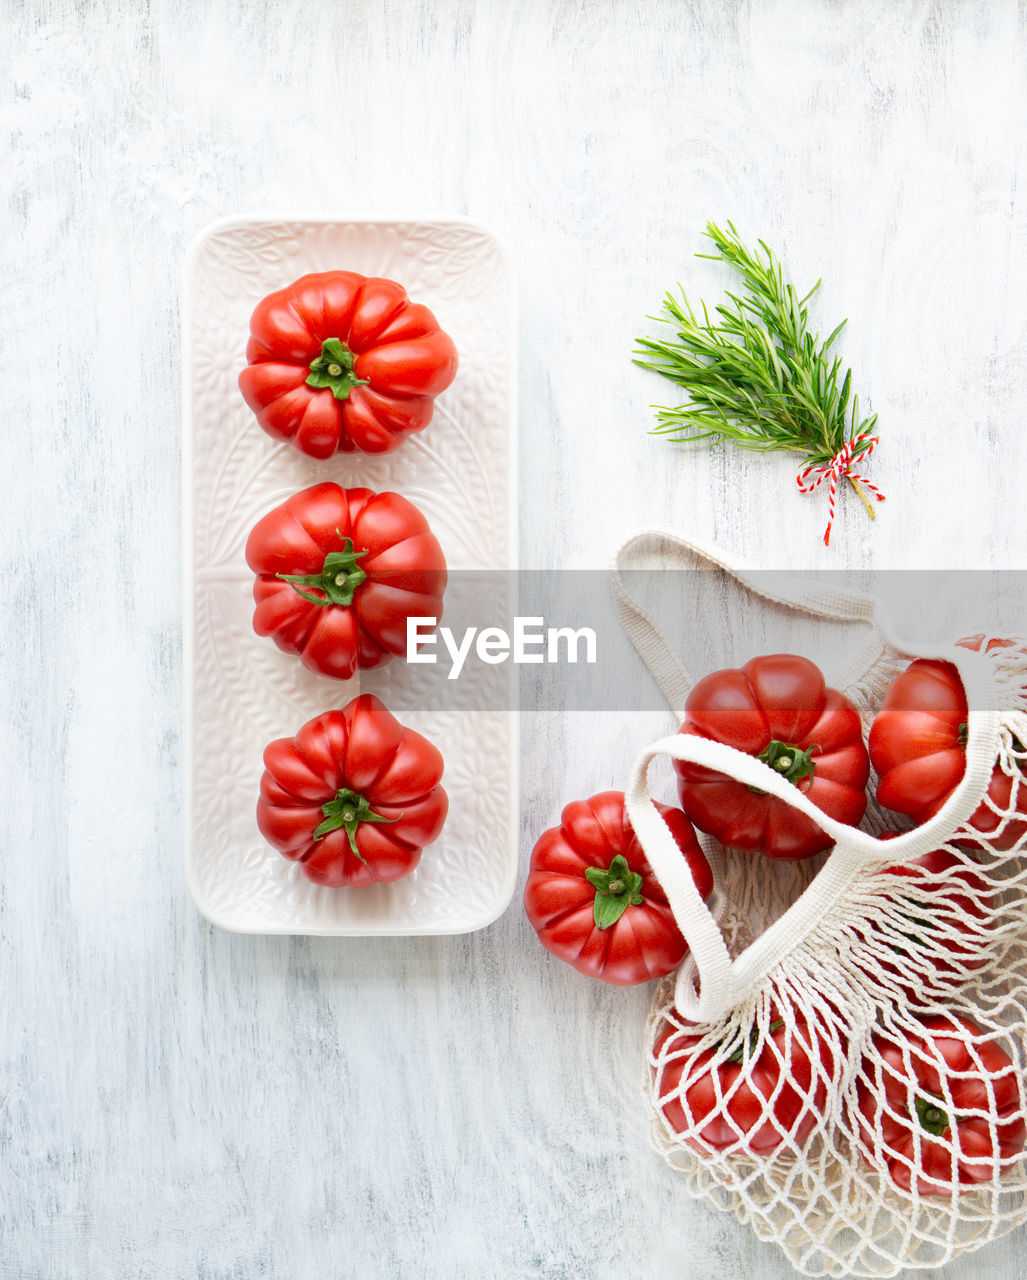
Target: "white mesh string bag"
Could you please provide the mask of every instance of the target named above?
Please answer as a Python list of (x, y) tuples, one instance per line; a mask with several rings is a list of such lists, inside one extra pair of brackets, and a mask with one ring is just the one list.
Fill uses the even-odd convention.
[[(938, 813), (916, 828), (888, 841), (832, 820), (770, 766), (720, 743), (685, 735), (663, 737), (640, 754), (625, 788), (628, 814), (691, 950), (683, 965), (657, 987), (645, 1034), (644, 1096), (653, 1143), (694, 1195), (748, 1223), (761, 1239), (779, 1244), (797, 1270), (809, 1275), (891, 1276), (905, 1268), (933, 1268), (1027, 1221), (1027, 1096), (1027, 861), (1027, 794), (1021, 768), (1027, 765), (1027, 643), (983, 636), (976, 651), (955, 645), (913, 652), (888, 635), (870, 600), (834, 591), (771, 600), (820, 618), (867, 622), (872, 637), (843, 688), (868, 728), (891, 680), (919, 656), (953, 663), (969, 704), (965, 772)], [(810, 864), (775, 862), (756, 853), (726, 850), (702, 837), (718, 881), (708, 905), (701, 900), (647, 789), (650, 762), (661, 755), (706, 766), (785, 801), (811, 818), (836, 842), (827, 858)], [(660, 531), (633, 538), (619, 553), (612, 583), (622, 623), (680, 719), (690, 681), (649, 615), (628, 596), (619, 570), (631, 553), (655, 544), (724, 570), (761, 595), (768, 593), (710, 553)], [(865, 825), (878, 833), (894, 822), (871, 798)], [(988, 789), (997, 770), (1006, 785)]]

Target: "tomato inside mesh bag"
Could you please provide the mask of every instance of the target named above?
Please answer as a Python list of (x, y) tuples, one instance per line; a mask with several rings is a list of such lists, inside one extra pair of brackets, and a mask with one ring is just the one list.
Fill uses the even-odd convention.
[[(798, 1272), (814, 1276), (893, 1276), (904, 1270), (936, 1268), (1027, 1223), (1027, 641), (1001, 633), (918, 650), (893, 636), (871, 599), (814, 587), (798, 598), (758, 591), (779, 606), (871, 629), (846, 677), (834, 682), (857, 710), (865, 736), (882, 711), (900, 707), (888, 690), (918, 661), (944, 670), (944, 708), (928, 708), (887, 760), (873, 760), (879, 774), (931, 756), (929, 717), (935, 718), (935, 753), (944, 756), (934, 795), (902, 807), (898, 790), (876, 787), (859, 828), (842, 824), (762, 762), (728, 745), (670, 733), (641, 752), (624, 787), (629, 818), (689, 947), (689, 957), (655, 989), (644, 1039), (645, 1100), (652, 1143), (692, 1195), (752, 1226), (760, 1239), (778, 1245)], [(774, 861), (703, 840), (717, 882), (707, 904), (673, 871), (674, 852), (650, 816), (649, 765), (660, 755), (691, 768), (712, 770), (794, 807), (834, 841), (829, 852), (804, 862)], [(632, 600), (615, 574), (614, 593), (622, 623), (679, 721), (692, 682), (650, 615)], [(712, 565), (756, 592), (747, 575), (729, 570), (720, 556), (661, 532), (633, 538), (617, 559), (658, 542), (661, 568), (674, 567), (674, 549), (707, 569)], [(886, 840), (899, 811), (916, 824)]]

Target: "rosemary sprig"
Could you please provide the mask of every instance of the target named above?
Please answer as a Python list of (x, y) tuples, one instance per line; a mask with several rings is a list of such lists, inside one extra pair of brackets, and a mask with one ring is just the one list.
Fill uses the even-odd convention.
[[(658, 407), (658, 425), (653, 429), (676, 442), (727, 441), (759, 453), (785, 449), (806, 456), (809, 467), (828, 466), (850, 441), (852, 462), (872, 449), (871, 435), (878, 415), (861, 418), (858, 397), (851, 394), (852, 373), (831, 350), (846, 321), (836, 326), (825, 341), (809, 331), (807, 304), (820, 286), (820, 279), (802, 298), (784, 276), (780, 262), (762, 239), (756, 255), (745, 247), (731, 221), (724, 232), (711, 221), (705, 229), (717, 252), (695, 256), (726, 262), (739, 273), (746, 291), (731, 294), (710, 313), (704, 302), (698, 316), (682, 289), (680, 300), (669, 292), (664, 302), (664, 315), (649, 318), (673, 323), (677, 341), (639, 338), (634, 363), (666, 377), (688, 391), (689, 402), (675, 407)], [(876, 515), (858, 479), (843, 471), (872, 518)]]

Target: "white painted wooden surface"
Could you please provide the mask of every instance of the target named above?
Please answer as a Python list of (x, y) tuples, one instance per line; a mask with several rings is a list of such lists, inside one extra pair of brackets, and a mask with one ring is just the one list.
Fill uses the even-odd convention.
[[(467, 214), (493, 225), (514, 251), (520, 296), (521, 547), (525, 567), (602, 567), (621, 538), (647, 522), (676, 525), (767, 566), (1027, 566), (1021, 483), (1027, 464), (1027, 130), (1027, 30), (1015, 3), (770, 0), (706, 4), (442, 0), (438, 3), (7, 3), (0, 42), (2, 169), (0, 291), (6, 432), (2, 740), (4, 872), (0, 896), (0, 1275), (15, 1277), (623, 1277), (789, 1276), (791, 1267), (732, 1221), (691, 1203), (645, 1143), (636, 1091), (646, 992), (594, 986), (541, 951), (518, 906), (478, 935), (435, 939), (329, 940), (229, 936), (206, 925), (188, 900), (182, 876), (178, 274), (185, 244), (210, 219), (230, 213)], [(679, 451), (646, 433), (664, 388), (628, 362), (633, 340), (676, 278), (709, 295), (725, 278), (693, 257), (706, 218), (728, 218), (777, 247), (798, 285), (826, 276), (817, 312), (826, 329), (848, 314), (843, 350), (882, 429), (870, 474), (889, 496), (875, 527), (845, 495), (830, 553), (820, 546), (826, 501), (797, 494), (790, 460)], [(570, 799), (620, 782), (639, 744), (668, 726), (660, 716), (523, 715), (523, 848)], [(1022, 1234), (943, 1270), (944, 1280), (1024, 1274), (1027, 1243)]]

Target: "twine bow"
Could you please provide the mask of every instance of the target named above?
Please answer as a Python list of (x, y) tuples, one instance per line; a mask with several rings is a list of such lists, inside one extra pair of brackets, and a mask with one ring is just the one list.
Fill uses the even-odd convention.
[(885, 500), (885, 495), (863, 475), (853, 470), (853, 458), (860, 446), (866, 444), (861, 454), (862, 459), (869, 458), (877, 446), (878, 438), (866, 432), (846, 442), (829, 463), (812, 464), (799, 472), (796, 479), (800, 493), (811, 493), (825, 481), (829, 481), (829, 517), (823, 540), (828, 547), (835, 514), (837, 488), (839, 479), (848, 479), (859, 494), (872, 518), (875, 514), (863, 491), (863, 487), (871, 491), (879, 502)]

